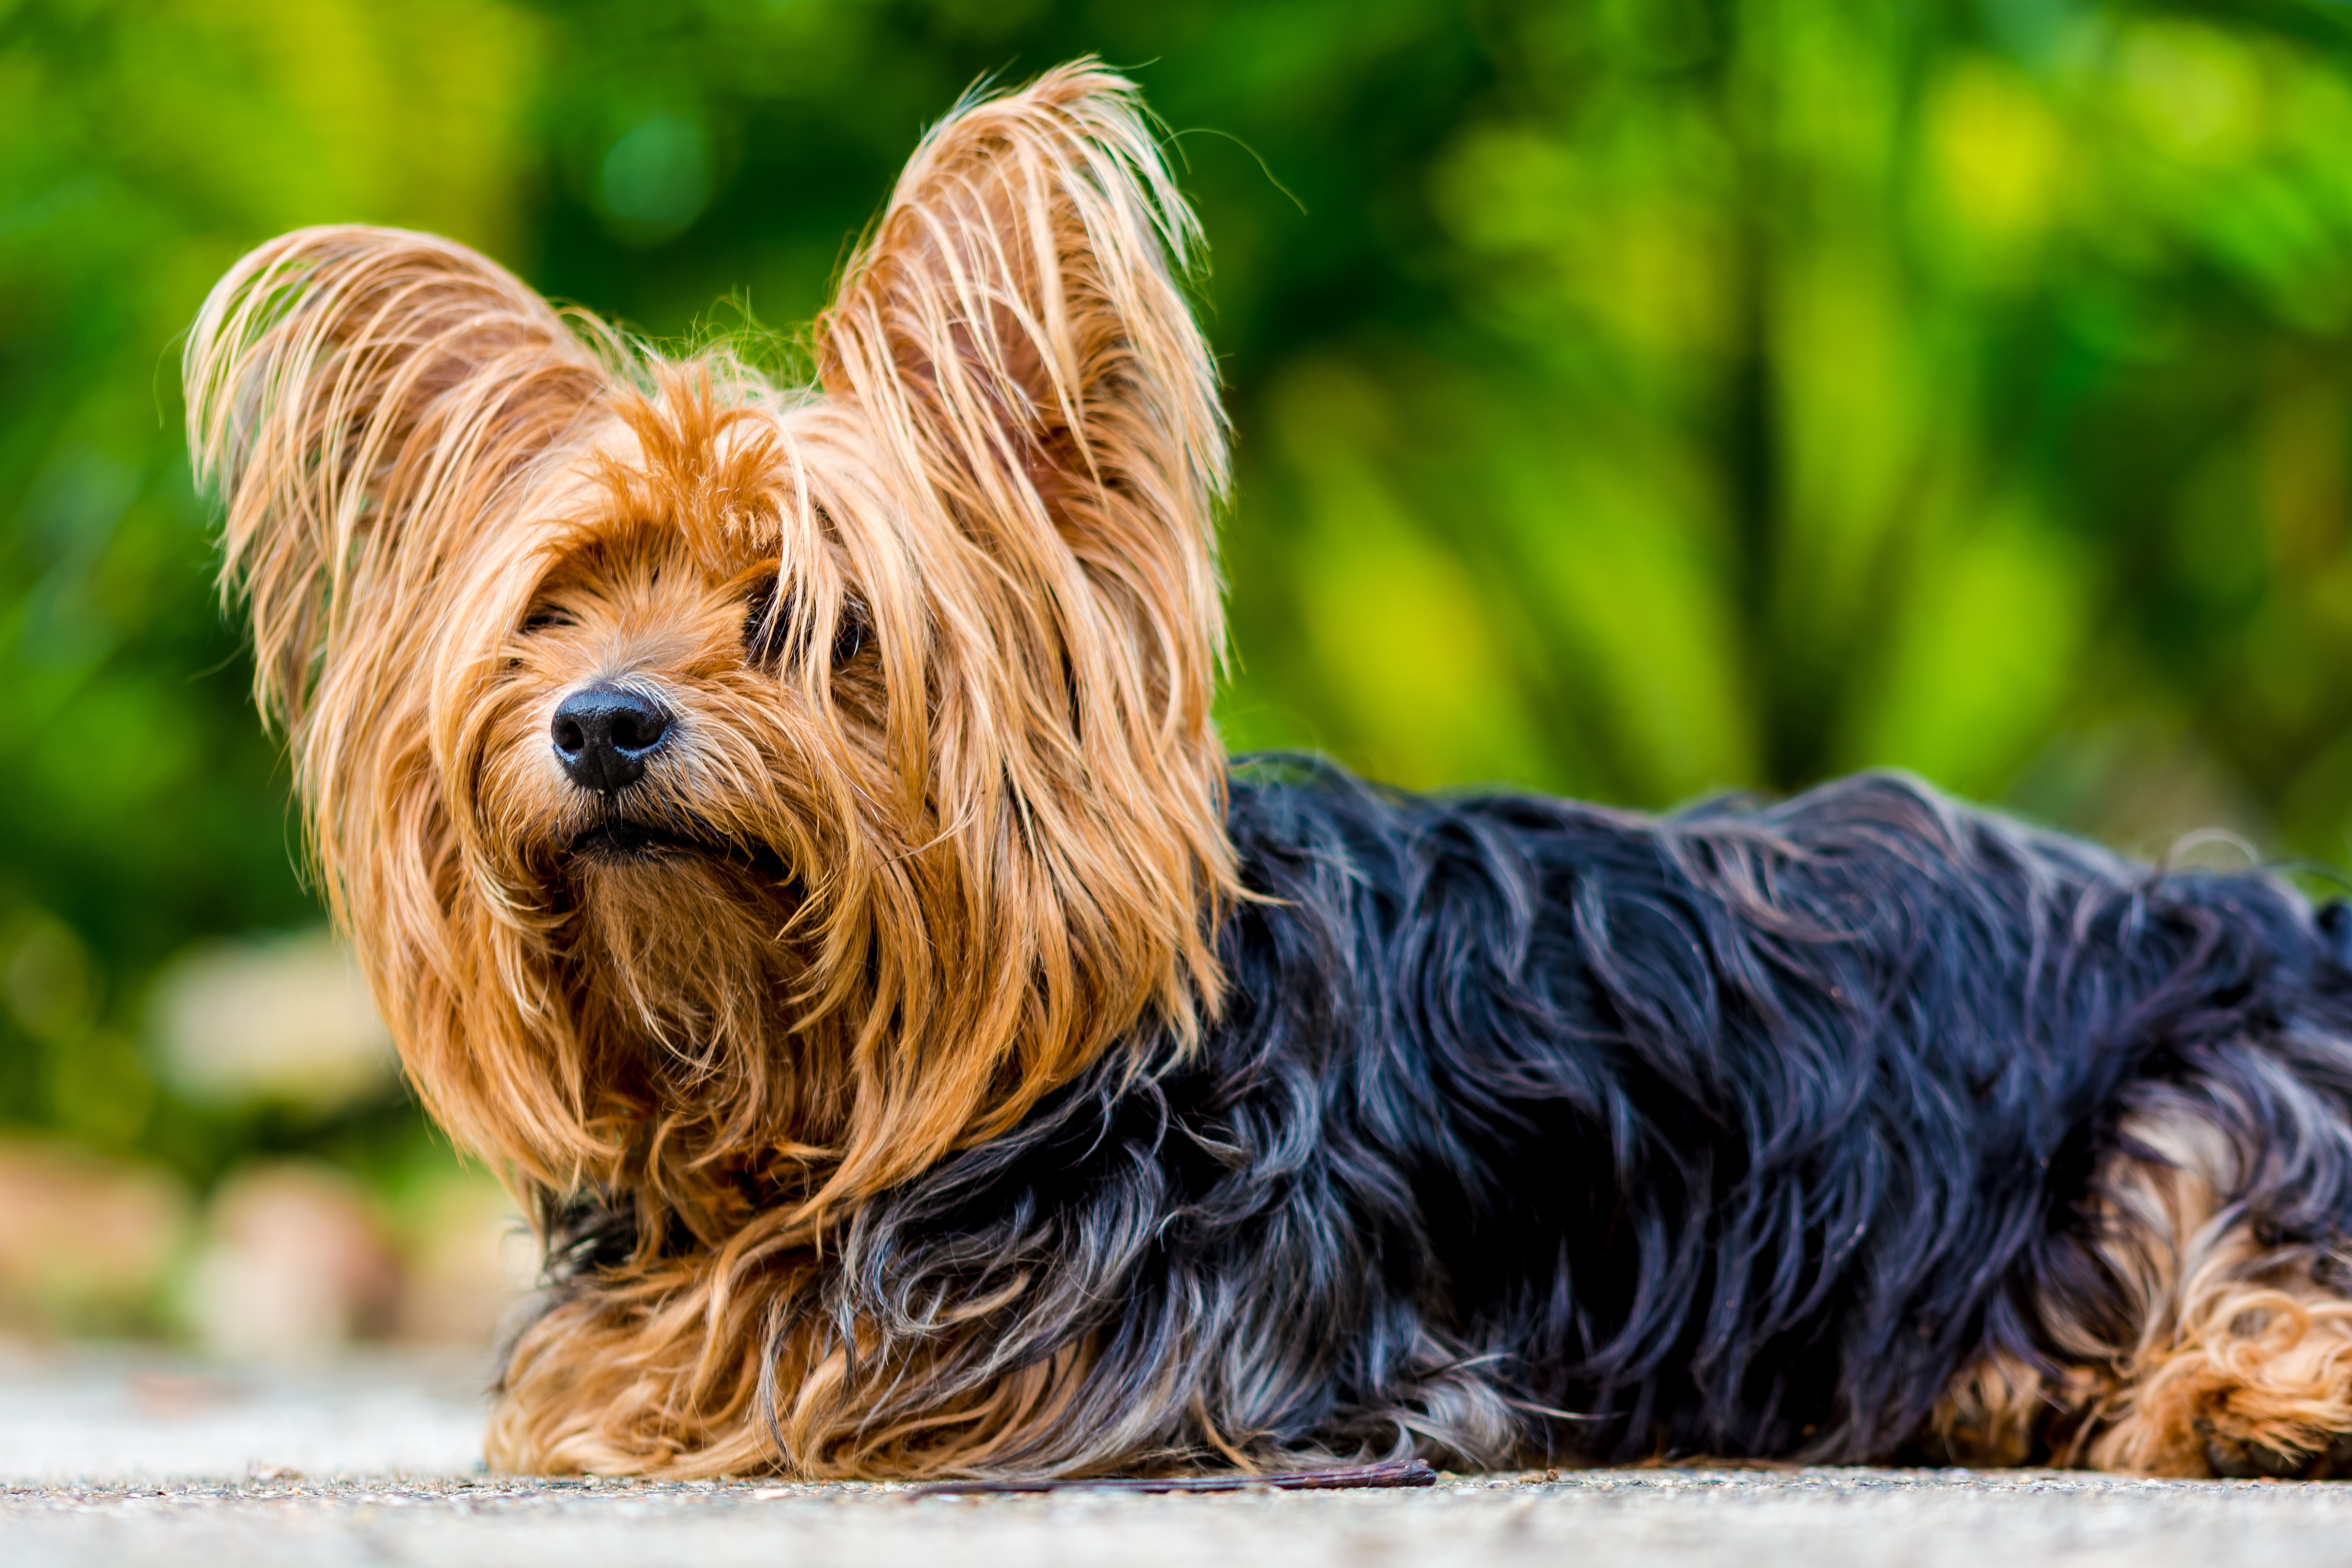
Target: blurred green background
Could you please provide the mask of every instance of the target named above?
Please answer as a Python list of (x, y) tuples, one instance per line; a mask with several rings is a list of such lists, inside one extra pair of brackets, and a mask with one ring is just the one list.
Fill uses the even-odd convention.
[[(278, 753), (247, 706), (247, 667), (210, 585), (215, 550), (181, 450), (177, 339), (211, 280), (248, 246), (294, 225), (350, 218), (438, 229), (488, 249), (537, 285), (667, 339), (804, 321), (924, 125), (985, 72), (1011, 79), (1088, 50), (1131, 69), (1168, 127), (1212, 246), (1202, 314), (1228, 376), (1241, 481), (1225, 537), (1239, 665), (1221, 712), (1236, 747), (1307, 744), (1412, 786), (1502, 781), (1654, 807), (1726, 785), (1780, 791), (1876, 763), (2147, 853), (2218, 825), (2272, 857), (2352, 861), (2352, 13), (2318, 1), (2163, 5), (2047, 0), (933, 0), (531, 4), (463, 0), (0, 0), (0, 1125), (171, 1184), (183, 1209), (257, 1159), (303, 1157), (358, 1173), (397, 1227), (404, 1187), (445, 1164), (397, 1090), (216, 1093), (171, 1066), (155, 986), (192, 945), (314, 927)], [(87, 1321), (168, 1328), (168, 1310), (134, 1304)]]

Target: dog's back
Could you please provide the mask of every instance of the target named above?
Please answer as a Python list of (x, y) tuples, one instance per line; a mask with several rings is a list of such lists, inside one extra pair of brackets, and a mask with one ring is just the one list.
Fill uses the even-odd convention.
[[(1435, 1451), (1472, 1464), (1704, 1453), (1821, 1459), (2104, 1458), (2147, 1468), (2302, 1468), (2329, 1446), (2319, 1419), (2266, 1420), (2260, 1401), (2343, 1399), (2300, 1363), (2333, 1360), (2351, 1335), (2333, 1301), (2333, 1251), (2352, 1212), (2352, 1013), (2345, 975), (2301, 899), (2267, 876), (2154, 871), (1876, 775), (1764, 808), (1710, 805), (1659, 821), (1527, 795), (1432, 800), (1374, 792), (1334, 769), (1290, 765), (1238, 783), (1230, 821), (1254, 893), (1223, 931), (1229, 1009), (1198, 1054), (1111, 1059), (1011, 1136), (969, 1152), (876, 1205), (848, 1247), (836, 1313), (956, 1350), (954, 1380), (977, 1393), (1022, 1364), (1083, 1363), (1082, 1387), (1008, 1462), (1081, 1469), (1156, 1454)], [(2168, 1391), (2199, 1405), (2185, 1426), (2146, 1397), (2219, 1334), (2243, 1339), (2237, 1373)], [(2311, 1388), (2264, 1386), (2264, 1361), (2283, 1362)], [(2298, 1331), (2266, 1359), (2259, 1343), (2294, 1313)]]

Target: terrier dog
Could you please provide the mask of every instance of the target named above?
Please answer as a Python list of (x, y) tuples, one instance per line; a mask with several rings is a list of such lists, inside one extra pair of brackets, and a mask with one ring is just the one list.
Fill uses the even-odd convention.
[(666, 361), (448, 240), (371, 227), (304, 229), (251, 253), (212, 292), (186, 349), (192, 448), (226, 503), (225, 583), (250, 609), (260, 707), (289, 733), (317, 869), (432, 1115), (534, 1202), (549, 1283), (507, 1351), (488, 1452), (513, 1470), (850, 1477), (1052, 1476), (1426, 1457), (1466, 1468), (1689, 1456), (2067, 1463), (2165, 1475), (2324, 1473), (2352, 1451), (2352, 922), (2266, 875), (2155, 870), (1875, 775), (1770, 805), (1708, 804), (1660, 819), (1532, 795), (1412, 798), (1305, 759), (1230, 763), (1209, 718), (1223, 636), (1213, 519), (1228, 480), (1215, 370), (1181, 286), (1198, 236), (1127, 82), (1086, 61), (958, 110), (925, 139), (814, 329), (814, 385), (778, 388), (722, 352)]

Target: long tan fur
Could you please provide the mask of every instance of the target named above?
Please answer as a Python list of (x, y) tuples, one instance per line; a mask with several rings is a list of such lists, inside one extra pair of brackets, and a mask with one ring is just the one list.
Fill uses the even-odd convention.
[[(675, 363), (551, 307), (495, 264), (447, 240), (350, 226), (295, 232), (247, 256), (208, 298), (186, 351), (191, 447), (228, 505), (225, 583), (250, 606), (262, 706), (289, 730), (320, 883), (355, 944), (427, 1107), (463, 1144), (546, 1195), (593, 1187), (635, 1194), (647, 1222), (631, 1270), (543, 1318), (517, 1349), (492, 1448), (508, 1466), (709, 1471), (778, 1464), (950, 1469), (1054, 1409), (1052, 1368), (979, 1402), (872, 1423), (877, 1398), (807, 1317), (809, 1261), (858, 1201), (1013, 1121), (1139, 1026), (1191, 1040), (1219, 1004), (1210, 931), (1237, 886), (1223, 824), (1223, 757), (1207, 712), (1223, 635), (1212, 530), (1227, 466), (1213, 365), (1180, 288), (1196, 235), (1125, 81), (1083, 61), (1003, 97), (969, 101), (924, 141), (816, 330), (819, 385), (779, 390), (721, 353)], [(553, 705), (595, 680), (625, 683), (675, 712), (685, 741), (655, 764), (631, 809), (709, 843), (710, 856), (657, 868), (569, 853), (604, 809), (563, 782), (547, 742)], [(788, 1429), (783, 1451), (753, 1412), (763, 1380)], [(768, 661), (744, 657), (748, 621), (765, 614)]]
[(2352, 1305), (2343, 1289), (2345, 1258), (2266, 1242), (2236, 1197), (2245, 1179), (2243, 1142), (2208, 1103), (2158, 1086), (2123, 1121), (2119, 1147), (2101, 1165), (2082, 1243), (2103, 1286), (2091, 1299), (2037, 1302), (2052, 1363), (2041, 1368), (2012, 1360), (1965, 1369), (1936, 1412), (1930, 1446), (1961, 1464), (2018, 1465), (2037, 1458), (2111, 1471), (2161, 1476), (2341, 1473), (2349, 1454), (2336, 1437), (2352, 1426)]

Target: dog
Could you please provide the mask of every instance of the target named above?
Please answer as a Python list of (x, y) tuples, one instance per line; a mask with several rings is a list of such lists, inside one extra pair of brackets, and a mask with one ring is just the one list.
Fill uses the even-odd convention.
[(1229, 476), (1215, 367), (1184, 293), (1200, 239), (1129, 82), (1087, 60), (961, 106), (925, 138), (812, 331), (813, 385), (781, 388), (722, 350), (669, 360), (443, 238), (364, 226), (303, 229), (247, 255), (210, 294), (185, 348), (196, 471), (226, 501), (224, 585), (250, 616), (258, 705), (288, 735), (319, 884), (358, 952), (427, 1110), (530, 1201), (547, 1279), (506, 1349), (488, 1455), (512, 1471), (890, 1479), (1250, 1471), (1417, 1456), (1464, 1468), (1718, 1457), (1827, 1462), (2056, 1463), (2157, 1475), (2327, 1475), (2352, 1458), (2352, 920), (2266, 874), (2153, 869), (1880, 774), (1655, 817), (1526, 795), (1412, 797), (1309, 758), (1228, 759), (1210, 720), (1224, 637), (1213, 523)]

